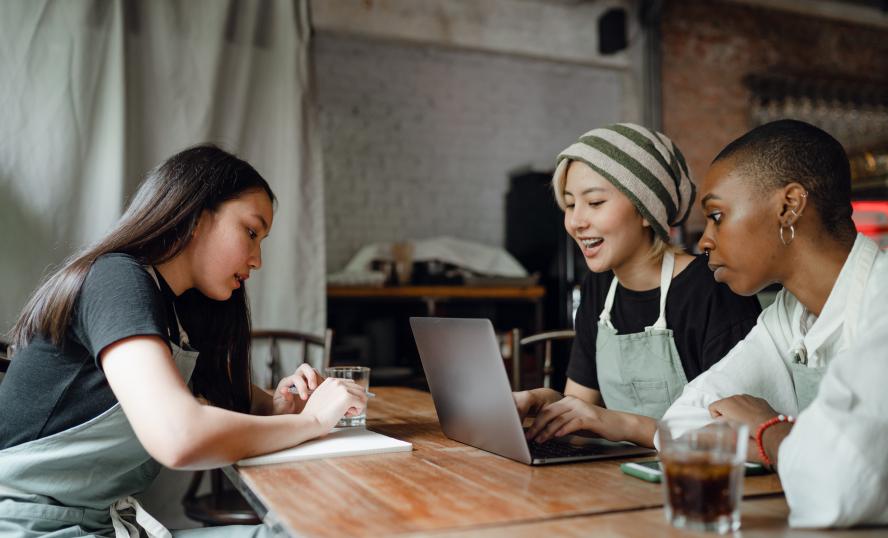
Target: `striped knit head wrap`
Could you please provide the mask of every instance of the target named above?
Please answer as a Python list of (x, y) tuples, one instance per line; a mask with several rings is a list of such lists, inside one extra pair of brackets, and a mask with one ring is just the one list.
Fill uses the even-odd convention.
[(552, 182), (559, 205), (565, 207), (563, 196), (566, 182), (566, 171), (571, 161), (581, 161), (610, 182), (632, 202), (640, 213), (650, 224), (656, 235), (668, 243), (670, 226), (676, 226), (684, 222), (694, 201), (696, 190), (683, 156), (676, 145), (665, 135), (632, 123), (620, 123), (592, 130), (581, 136), (577, 141), (559, 154)]

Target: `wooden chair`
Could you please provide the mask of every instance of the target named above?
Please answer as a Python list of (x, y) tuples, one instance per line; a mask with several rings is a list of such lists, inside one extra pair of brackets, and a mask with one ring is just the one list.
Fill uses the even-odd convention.
[(252, 336), (253, 343), (268, 342), (268, 354), (265, 362), (269, 376), (270, 384), (265, 388), (274, 389), (279, 381), (278, 373), (281, 362), (281, 344), (295, 344), (301, 347), (301, 363), (308, 362), (311, 348), (321, 349), (322, 357), (320, 372), (323, 373), (330, 363), (333, 332), (329, 327), (322, 336), (295, 331), (275, 330), (259, 330), (253, 331)]
[[(207, 526), (260, 524), (261, 520), (219, 469), (206, 471), (195, 471), (182, 502), (186, 516)], [(301, 349), (300, 358), (303, 363), (308, 361), (311, 347), (320, 349), (322, 354), (321, 374), (329, 364), (332, 339), (332, 329), (327, 329), (322, 337), (296, 331), (272, 330), (257, 330), (252, 332), (252, 340), (254, 344), (268, 342), (268, 357), (264, 359), (269, 373), (269, 388), (274, 390), (279, 380), (278, 371), (282, 359), (282, 344), (297, 344)], [(198, 495), (205, 473), (210, 475), (210, 493)]]
[(549, 389), (551, 382), (551, 375), (553, 371), (552, 362), (552, 345), (553, 341), (574, 339), (575, 330), (557, 330), (544, 332), (522, 338), (520, 329), (515, 328), (512, 332), (512, 390), (522, 390), (521, 379), (521, 351), (523, 346), (544, 344), (544, 349), (542, 370), (543, 386)]
[[(213, 469), (208, 471), (195, 471), (182, 502), (186, 516), (207, 526), (231, 525), (256, 525), (262, 521), (236, 489), (227, 481), (221, 469)], [(210, 474), (210, 494), (197, 495), (205, 474)]]

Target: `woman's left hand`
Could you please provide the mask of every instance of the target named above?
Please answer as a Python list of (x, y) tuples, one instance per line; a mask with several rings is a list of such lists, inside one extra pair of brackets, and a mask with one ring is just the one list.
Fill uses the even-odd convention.
[[(304, 407), (310, 395), (325, 379), (319, 372), (307, 364), (302, 363), (293, 374), (282, 379), (279, 383), (273, 397), (273, 415), (300, 413)], [(298, 394), (290, 393), (290, 387), (295, 387)]]
[(744, 423), (748, 425), (750, 437), (754, 437), (759, 426), (778, 414), (769, 404), (766, 400), (745, 394), (732, 396), (715, 402), (708, 407), (712, 417), (717, 418), (722, 417)]

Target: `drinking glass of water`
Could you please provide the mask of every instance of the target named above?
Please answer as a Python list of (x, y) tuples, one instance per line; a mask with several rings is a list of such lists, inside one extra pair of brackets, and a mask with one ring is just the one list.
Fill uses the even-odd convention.
[[(334, 366), (325, 369), (325, 376), (335, 378), (351, 379), (365, 390), (365, 392), (369, 392), (370, 368), (361, 366)], [(366, 422), (366, 408), (358, 415), (349, 417), (343, 416), (336, 425), (339, 427), (365, 426)]]

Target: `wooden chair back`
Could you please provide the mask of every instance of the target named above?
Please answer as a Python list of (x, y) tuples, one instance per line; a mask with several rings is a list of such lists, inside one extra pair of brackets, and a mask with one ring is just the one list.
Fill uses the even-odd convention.
[[(277, 330), (253, 330), (252, 335), (253, 345), (267, 343), (268, 350), (264, 360), (268, 374), (268, 381), (266, 388), (275, 389), (279, 378), (280, 366), (282, 362), (282, 345), (297, 344), (301, 349), (299, 364), (309, 361), (311, 349), (319, 349), (321, 354), (320, 371), (323, 375), (324, 370), (329, 366), (332, 343), (333, 331), (328, 328), (323, 335), (315, 335), (297, 331)], [(258, 357), (254, 353), (254, 358)]]
[(575, 331), (571, 329), (547, 331), (528, 336), (522, 337), (520, 329), (515, 328), (512, 332), (512, 390), (522, 390), (521, 378), (522, 366), (522, 347), (530, 345), (544, 346), (542, 365), (543, 386), (549, 388), (551, 384), (551, 375), (553, 371), (552, 360), (552, 344), (556, 341), (572, 340), (575, 336)]

